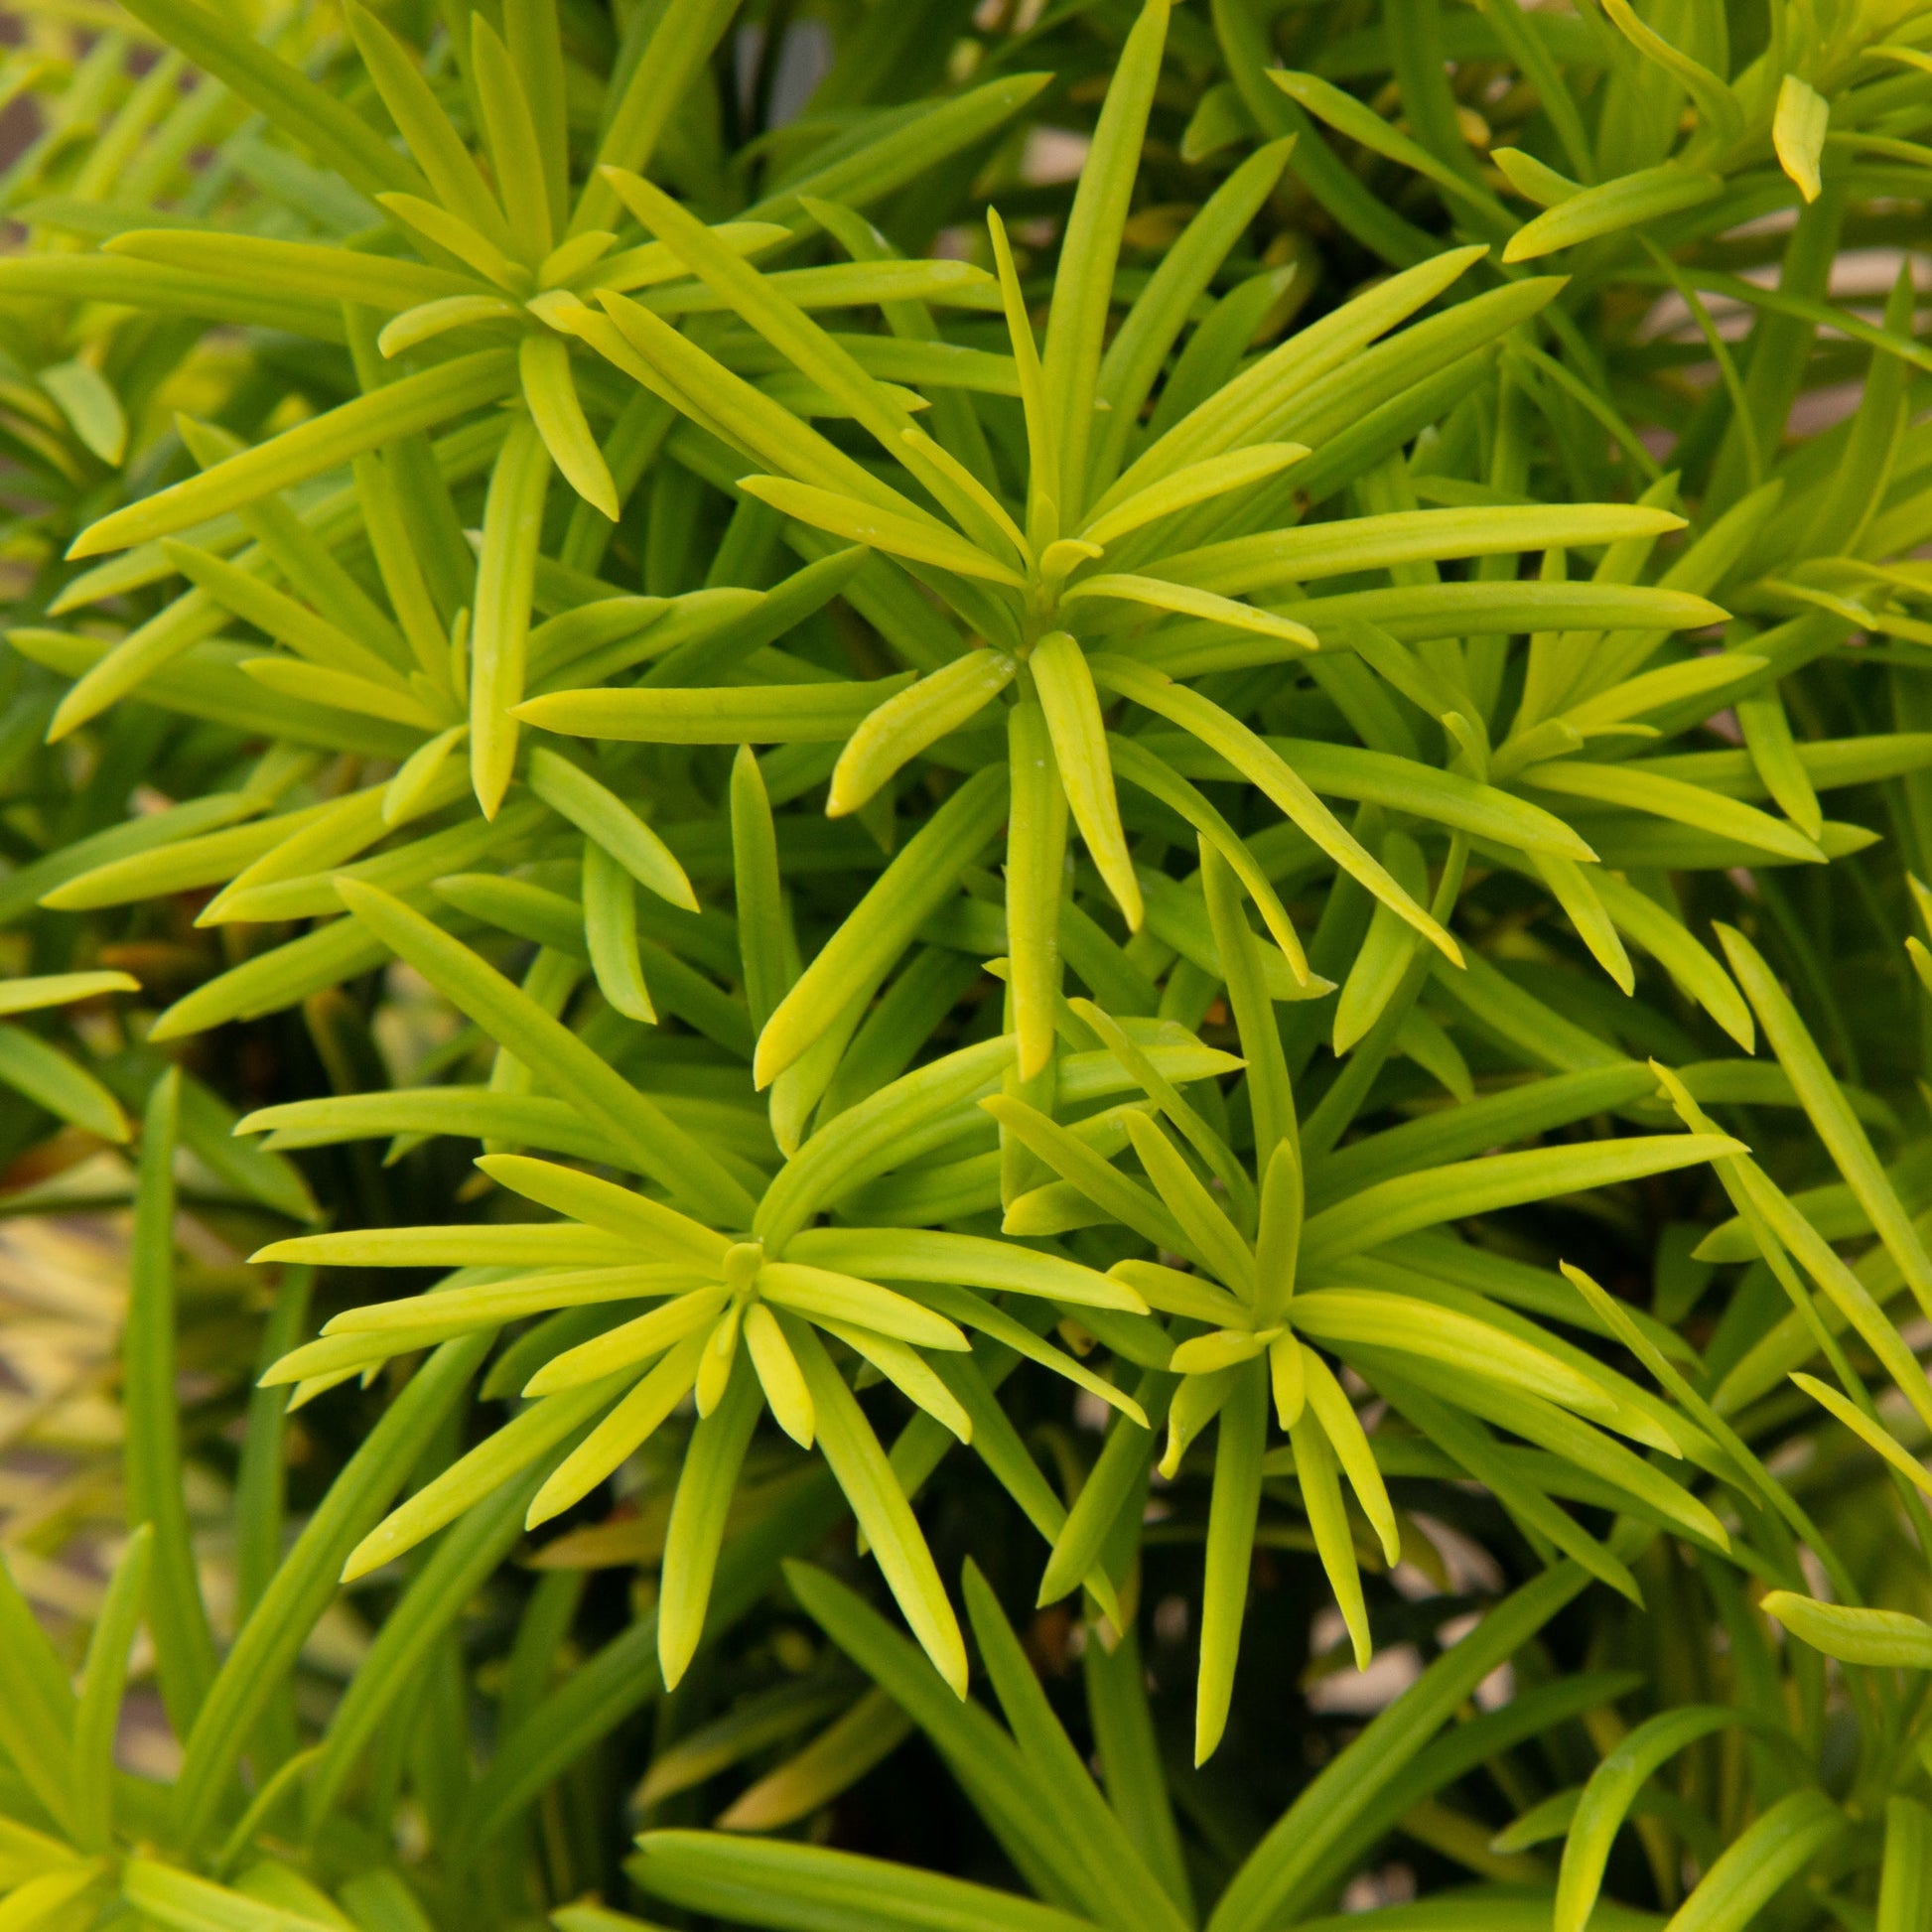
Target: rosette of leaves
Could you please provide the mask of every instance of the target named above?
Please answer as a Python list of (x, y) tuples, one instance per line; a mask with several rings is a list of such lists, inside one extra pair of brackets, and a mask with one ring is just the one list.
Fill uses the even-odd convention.
[[(397, 333), (375, 327), (417, 283), (452, 280), (451, 257), (408, 228), (375, 241), (213, 232), (207, 223), (131, 229), (124, 207), (100, 256), (65, 253), (52, 269), (88, 292), (235, 321), (233, 290), (271, 290), (281, 326), (350, 346), (363, 395), (251, 448), (207, 425), (179, 424), (203, 475), (154, 497), (131, 550), (69, 584), (54, 609), (68, 616), (184, 575), (190, 588), (113, 640), (67, 631), (18, 630), (19, 649), (77, 682), (55, 709), (50, 737), (60, 739), (129, 695), (281, 741), (212, 838), (164, 815), (101, 867), (88, 852), (52, 867), (55, 910), (97, 909), (172, 891), (221, 889), (206, 923), (314, 917), (339, 909), (331, 873), (370, 865), (377, 882), (418, 892), (445, 874), (465, 915), (550, 936), (562, 914), (620, 1012), (654, 1016), (632, 903), (636, 885), (693, 913), (698, 905), (682, 867), (612, 785), (637, 796), (641, 773), (593, 773), (550, 751), (519, 759), (507, 698), (668, 657), (679, 675), (751, 659), (764, 674), (813, 681), (826, 673), (767, 649), (839, 592), (864, 554), (825, 555), (762, 595), (734, 580), (772, 581), (763, 531), (747, 527), (689, 600), (630, 596), (595, 576), (618, 508), (605, 456), (587, 440), (564, 345), (533, 312), (505, 320), (501, 296), (451, 298)], [(367, 195), (395, 192), (416, 214), (502, 231), (511, 220), (490, 183), (543, 181), (544, 195), (516, 213), (560, 236), (551, 204), (567, 184), (569, 152), (555, 17), (538, 7), (511, 24), (520, 69), (484, 21), (445, 105), (386, 27), (358, 16), (356, 38), (408, 153), (389, 148), (322, 89), (229, 25), (192, 6), (157, 10), (153, 24), (333, 170), (339, 198), (376, 214)], [(867, 201), (996, 126), (1039, 84), (1026, 76), (976, 89), (912, 130), (891, 124), (842, 149), (819, 184)], [(274, 1010), (373, 963), (345, 930), (312, 933), (200, 991), (161, 1020), (161, 1037)], [(683, 8), (639, 57), (599, 155), (642, 163), (732, 11)], [(963, 263), (899, 264), (781, 276), (802, 300), (843, 307), (914, 288), (938, 297), (988, 279)], [(627, 494), (656, 456), (670, 413), (652, 397), (607, 380), (595, 394)], [(533, 904), (474, 872), (525, 852), (535, 832), (539, 863), (581, 854), (581, 916), (553, 895)], [(395, 777), (337, 796), (306, 784), (318, 752), (368, 753), (397, 764)], [(542, 521), (549, 470), (560, 456), (567, 476), (598, 472), (597, 508)], [(604, 281), (636, 288), (685, 275), (668, 252), (648, 243), (601, 269)], [(501, 362), (523, 371), (524, 414), (479, 414), (478, 370)], [(671, 965), (670, 1009), (737, 1031), (688, 968)], [(458, 803), (455, 762), (468, 746), (479, 801), (494, 822), (506, 785), (518, 784), (505, 823), (485, 825)], [(391, 383), (384, 354), (406, 345), (469, 350)], [(589, 223), (618, 205), (595, 173), (575, 209)], [(736, 240), (787, 241), (792, 230), (763, 219), (733, 228)], [(268, 657), (224, 636), (239, 620), (279, 647)], [(661, 298), (672, 315), (707, 300), (690, 282)], [(544, 843), (558, 819), (602, 834)], [(544, 170), (517, 145), (541, 122)], [(477, 119), (483, 173), (458, 129)], [(429, 250), (412, 261), (390, 252), (407, 234)], [(616, 240), (570, 244), (584, 265)], [(464, 538), (469, 513), (482, 521), (481, 555)], [(327, 487), (346, 459), (349, 487)], [(473, 331), (443, 344), (443, 322)]]
[[(650, 910), (660, 905), (697, 918), (700, 903), (682, 864), (649, 822), (652, 795), (692, 807), (635, 760), (524, 748), (507, 807), (491, 819), (480, 813), (463, 759), (473, 680), (468, 602), (447, 621), (422, 560), (443, 555), (446, 600), (467, 599), (476, 566), (453, 519), (406, 511), (408, 470), (395, 450), (358, 457), (350, 486), (301, 505), (278, 493), (237, 511), (238, 551), (164, 539), (159, 552), (193, 587), (112, 648), (61, 630), (14, 631), (15, 648), (63, 671), (142, 661), (142, 701), (275, 741), (208, 829), (167, 813), (105, 855), (77, 848), (41, 869), (39, 902), (55, 911), (87, 911), (216, 888), (197, 915), (203, 927), (312, 920), (339, 914), (338, 873), (415, 896), (451, 919), (489, 923), (588, 959), (616, 1010), (644, 1023), (656, 1018), (646, 958), (690, 943)], [(857, 560), (847, 553), (801, 569), (766, 593), (725, 584), (671, 597), (626, 594), (591, 575), (536, 559), (525, 665), (529, 684), (719, 649), (806, 678), (813, 670), (767, 642), (833, 597)], [(157, 1022), (161, 1040), (275, 1010), (366, 970), (381, 954), (338, 921), (261, 952), (193, 992)], [(431, 452), (443, 476), (461, 483), (501, 435), (487, 424), (444, 438)], [(708, 999), (691, 966), (662, 966), (670, 1008), (718, 1032), (720, 995)], [(374, 758), (391, 772), (345, 789), (330, 754)], [(182, 424), (191, 445), (218, 460), (225, 442), (207, 425)], [(483, 871), (534, 865), (563, 893)], [(372, 561), (383, 595), (366, 591), (348, 564)], [(261, 633), (272, 653), (232, 636), (240, 622)], [(196, 801), (205, 825), (216, 801)]]
[[(545, 730), (657, 743), (843, 742), (827, 808), (859, 809), (922, 754), (958, 765), (1005, 756), (1014, 774), (1007, 871), (1008, 926), (1022, 1078), (1036, 1077), (1051, 1053), (1056, 923), (1069, 815), (1115, 906), (1136, 927), (1146, 909), (1115, 783), (1123, 776), (1221, 847), (1241, 871), (1298, 989), (1318, 993), (1281, 898), (1194, 780), (1234, 776), (1259, 790), (1309, 844), (1419, 936), (1453, 956), (1455, 943), (1316, 794), (1390, 799), (1440, 826), (1500, 832), (1596, 937), (1611, 923), (1577, 874), (1596, 854), (1556, 820), (1504, 801), (1490, 781), (1489, 726), (1505, 664), (1496, 647), (1435, 641), (1528, 628), (1542, 640), (1533, 655), (1574, 673), (1611, 625), (1635, 671), (1672, 633), (1723, 615), (1697, 590), (1637, 582), (1653, 543), (1678, 521), (1656, 501), (1633, 505), (1414, 507), (1415, 477), (1386, 458), (1484, 370), (1495, 345), (1544, 308), (1556, 284), (1510, 282), (1381, 341), (1469, 270), (1476, 251), (1449, 251), (1347, 303), (1234, 373), (1239, 336), (1201, 357), (1232, 377), (1217, 386), (1178, 366), (1139, 426), (1188, 310), (1280, 172), (1278, 147), (1245, 163), (1203, 208), (1103, 348), (1114, 267), (1167, 19), (1159, 6), (1142, 15), (1109, 92), (1056, 267), (1044, 350), (1036, 347), (1009, 249), (993, 222), (1025, 431), (1004, 474), (970, 421), (925, 432), (847, 348), (647, 181), (616, 178), (639, 217), (780, 357), (841, 400), (887, 462), (861, 463), (641, 307), (616, 294), (562, 322), (684, 411), (722, 481), (740, 450), (775, 474), (738, 479), (747, 494), (815, 529), (889, 553), (957, 617), (952, 657), (880, 705), (861, 689), (790, 696), (770, 688), (560, 691), (519, 708)], [(1656, 691), (1617, 669), (1587, 718), (1551, 724), (1539, 676), (1501, 775), (1561, 796), (1570, 776), (1548, 754), (1601, 732), (1650, 732), (1637, 715), (1761, 670), (1743, 661), (1674, 667)], [(1306, 672), (1388, 754), (1410, 751), (1403, 769), (1311, 750), (1308, 771), (1188, 679), (1243, 671), (1249, 703)], [(1575, 790), (1663, 816), (1744, 827), (1787, 858), (1817, 856), (1799, 835), (1673, 787), (1585, 775)], [(793, 1063), (816, 1031), (804, 981), (761, 1035), (757, 1071), (762, 1084)], [(1447, 770), (1420, 757), (1414, 733), (1367, 722), (1384, 682), (1444, 723)], [(1443, 584), (1438, 564), (1547, 550), (1541, 582), (1501, 574)], [(1348, 483), (1389, 510), (1297, 524), (1301, 506)], [(1567, 582), (1561, 561), (1572, 543), (1605, 547), (1592, 580)], [(878, 252), (879, 238), (827, 206), (817, 214), (858, 252)], [(1388, 572), (1394, 586), (1306, 596), (1305, 583)], [(1102, 702), (1134, 708), (1110, 734)], [(998, 706), (1005, 748), (983, 719)]]
[[(824, 1338), (889, 1381), (960, 1441), (990, 1430), (981, 1451), (1036, 1517), (1051, 1497), (973, 1365), (962, 1322), (1147, 1424), (1136, 1401), (1049, 1344), (980, 1291), (1042, 1297), (1051, 1307), (1144, 1313), (1138, 1293), (1069, 1260), (968, 1235), (811, 1225), (826, 1204), (900, 1162), (911, 1144), (955, 1134), (958, 1108), (996, 1086), (1014, 1048), (1004, 1036), (932, 1061), (859, 1101), (806, 1141), (759, 1193), (520, 991), (432, 923), (367, 885), (343, 885), (352, 912), (577, 1108), (580, 1127), (611, 1140), (618, 1160), (705, 1218), (562, 1165), (518, 1156), (483, 1157), (489, 1177), (573, 1218), (548, 1224), (376, 1230), (296, 1238), (260, 1251), (258, 1261), (488, 1268), (491, 1279), (457, 1281), (424, 1297), (348, 1311), (269, 1371), (270, 1384), (295, 1383), (301, 1401), (398, 1354), (534, 1315), (560, 1318), (517, 1354), (531, 1406), (405, 1503), (356, 1549), (345, 1574), (353, 1578), (401, 1554), (568, 1441), (571, 1445), (528, 1507), (531, 1527), (573, 1505), (631, 1455), (689, 1395), (700, 1418), (685, 1455), (667, 1547), (657, 1642), (667, 1684), (677, 1682), (697, 1648), (733, 1488), (761, 1405), (801, 1448), (820, 1447), (919, 1639), (963, 1693), (965, 1658), (951, 1610), (901, 1487)], [(254, 1117), (247, 1125), (329, 1126), (327, 1102)], [(611, 1326), (611, 1316), (642, 1299), (661, 1306)], [(560, 1311), (592, 1311), (593, 1332), (567, 1345), (583, 1324)], [(381, 1109), (362, 1108), (360, 1131), (378, 1126)]]
[[(1218, 1418), (1206, 1549), (1194, 1753), (1199, 1762), (1219, 1743), (1229, 1708), (1264, 1474), (1282, 1463), (1266, 1449), (1270, 1405), (1288, 1438), (1303, 1508), (1362, 1667), (1372, 1644), (1340, 1475), (1344, 1474), (1390, 1565), (1400, 1556), (1400, 1529), (1367, 1435), (1321, 1346), (1360, 1374), (1444, 1451), (1526, 1511), (1542, 1536), (1629, 1594), (1637, 1591), (1628, 1570), (1535, 1488), (1516, 1489), (1495, 1455), (1490, 1424), (1554, 1450), (1722, 1550), (1727, 1539), (1708, 1508), (1611, 1437), (1682, 1456), (1690, 1443), (1659, 1402), (1480, 1290), (1456, 1289), (1404, 1257), (1403, 1240), (1452, 1218), (1655, 1174), (1743, 1151), (1704, 1123), (1706, 1133), (1621, 1138), (1441, 1164), (1436, 1156), (1510, 1132), (1493, 1101), (1479, 1126), (1448, 1113), (1401, 1128), (1386, 1166), (1375, 1135), (1351, 1145), (1348, 1168), (1382, 1177), (1329, 1187), (1337, 1094), (1331, 1089), (1303, 1138), (1271, 1005), (1231, 872), (1204, 846), (1203, 880), (1244, 1055), (1256, 1157), (1246, 1162), (1099, 1007), (1076, 1001), (1072, 1009), (1139, 1081), (1152, 1108), (1123, 1115), (1124, 1136), (1146, 1179), (1132, 1177), (1039, 1110), (1009, 1094), (982, 1103), (1054, 1178), (1012, 1198), (1006, 1230), (1039, 1238), (1104, 1221), (1129, 1232), (1162, 1259), (1117, 1261), (1109, 1272), (1182, 1326), (1142, 1394), (1165, 1407), (1169, 1438), (1159, 1470), (1173, 1480), (1193, 1441)], [(1152, 1440), (1118, 1434), (1091, 1475), (1041, 1581), (1042, 1604), (1063, 1595), (1099, 1559), (1119, 1516), (1146, 1493)], [(1596, 1094), (1539, 1095), (1534, 1083), (1511, 1099), (1525, 1125), (1548, 1103), (1595, 1106)]]

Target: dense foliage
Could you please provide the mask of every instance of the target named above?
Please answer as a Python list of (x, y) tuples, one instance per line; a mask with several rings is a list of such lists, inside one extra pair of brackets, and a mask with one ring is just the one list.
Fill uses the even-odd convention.
[(1932, 10), (1907, 0), (30, 0), (2, 60), (0, 440), (8, 647), (0, 656), (0, 1928), (408, 1932), (728, 1925), (832, 1932), (1267, 1932), (1371, 1908), (1414, 1932), (1932, 1932), (1932, 354), (1914, 275), (1932, 216)]

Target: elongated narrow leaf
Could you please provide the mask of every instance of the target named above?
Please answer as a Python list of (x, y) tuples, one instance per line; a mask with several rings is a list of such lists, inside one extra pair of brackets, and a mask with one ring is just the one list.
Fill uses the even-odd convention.
[(547, 332), (525, 337), (519, 348), (519, 371), (525, 401), (553, 462), (579, 495), (615, 523), (621, 512), (620, 500), (607, 462), (592, 433), (570, 372), (568, 347), (563, 339)]
[(1249, 730), (1206, 699), (1157, 673), (1109, 655), (1094, 666), (1098, 681), (1177, 724), (1211, 748), (1260, 788), (1303, 831), (1456, 965), (1462, 962), (1457, 944), (1345, 830), (1293, 768)]
[(1528, 505), (1516, 509), (1482, 506), (1393, 511), (1233, 538), (1161, 561), (1158, 575), (1231, 596), (1363, 570), (1390, 569), (1400, 564), (1607, 543), (1682, 528), (1683, 518), (1646, 505)]
[(1268, 1389), (1258, 1360), (1238, 1374), (1233, 1394), (1220, 1413), (1205, 1554), (1200, 1654), (1193, 1746), (1195, 1764), (1203, 1763), (1220, 1742), (1231, 1704), (1261, 1493), (1262, 1456), (1267, 1425)]
[(114, 1749), (132, 1641), (145, 1610), (154, 1539), (154, 1525), (145, 1522), (132, 1533), (110, 1579), (107, 1594), (91, 1636), (74, 1723), (74, 1836), (82, 1850), (103, 1852), (108, 1843), (114, 1769)]
[(1141, 893), (1122, 828), (1099, 703), (1086, 657), (1070, 633), (1056, 629), (1038, 641), (1030, 660), (1035, 686), (1052, 744), (1054, 759), (1071, 812), (1090, 853), (1132, 929), (1138, 927), (1144, 914)]
[(1718, 198), (1725, 187), (1720, 177), (1671, 162), (1572, 194), (1528, 222), (1509, 239), (1502, 258), (1511, 263), (1537, 259), (1561, 249), (1621, 231)]
[(1636, 1137), (1571, 1148), (1542, 1149), (1459, 1164), (1384, 1182), (1311, 1218), (1303, 1235), (1302, 1268), (1309, 1273), (1403, 1232), (1517, 1201), (1584, 1189), (1746, 1152), (1740, 1143), (1716, 1135)]
[(529, 700), (516, 707), (514, 716), (543, 729), (567, 735), (661, 744), (798, 744), (843, 742), (879, 705), (911, 682), (910, 673), (866, 684), (842, 682), (712, 688), (562, 691)]
[(1783, 1590), (1768, 1593), (1762, 1607), (1791, 1633), (1821, 1651), (1844, 1662), (1877, 1667), (1932, 1668), (1932, 1625), (1902, 1612), (1824, 1603)]
[(576, 1036), (470, 950), (399, 901), (370, 887), (344, 881), (338, 889), (358, 921), (435, 983), (467, 1014), (496, 1036), (559, 1093), (581, 1106), (589, 1119), (629, 1151), (640, 1172), (656, 1176), (703, 1213), (729, 1224), (749, 1216), (752, 1204), (742, 1185), (713, 1157)]
[(971, 577), (1020, 589), (1025, 581), (1012, 567), (941, 527), (918, 522), (809, 484), (764, 477), (741, 479), (740, 488), (785, 514), (843, 538)]
[(823, 1347), (805, 1324), (790, 1320), (785, 1327), (817, 1413), (820, 1446), (912, 1631), (938, 1671), (960, 1699), (966, 1694), (967, 1663), (957, 1621), (917, 1523), (869, 1423)]
[(1314, 632), (1294, 620), (1189, 586), (1173, 584), (1157, 577), (1126, 574), (1104, 574), (1080, 580), (1063, 595), (1064, 604), (1093, 599), (1120, 601), (1204, 620), (1225, 627), (1280, 639), (1306, 649), (1312, 649), (1318, 644)]
[(761, 1088), (800, 1058), (830, 1017), (844, 1007), (859, 987), (869, 992), (879, 984), (920, 926), (952, 893), (961, 872), (978, 859), (1006, 811), (1006, 772), (993, 768), (976, 773), (953, 793), (906, 845), (788, 991), (759, 1035), (753, 1074)]
[(1795, 1009), (1755, 948), (1731, 926), (1719, 926), (1719, 938), (1811, 1121), (1922, 1307), (1932, 1308), (1932, 1267), (1918, 1233), (1886, 1179), (1871, 1144)]
[(500, 209), (410, 54), (384, 24), (351, 0), (345, 10), (351, 34), (388, 111), (443, 206), (505, 247), (510, 237)]
[[(739, 1911), (747, 1894), (794, 1901), (793, 1910), (811, 1913), (812, 1924), (870, 1924), (891, 1932), (938, 1927), (953, 1932), (1094, 1932), (1092, 1921), (1015, 1894), (890, 1861), (779, 1839), (729, 1838), (697, 1832), (657, 1831), (643, 1836), (638, 1869), (640, 1880), (653, 1895), (698, 1911)], [(567, 1932), (605, 1932), (605, 1928), (567, 1924)]]
[(460, 275), (406, 261), (344, 249), (237, 234), (202, 233), (163, 228), (122, 233), (105, 245), (108, 254), (161, 263), (203, 274), (269, 283), (290, 292), (352, 302), (387, 313), (473, 292), (473, 285)]
[(1121, 234), (1130, 206), (1148, 118), (1160, 74), (1168, 28), (1169, 0), (1148, 0), (1119, 55), (1066, 223), (1042, 352), (1041, 377), (1048, 406), (1056, 413), (1061, 511), (1069, 526), (1079, 518), (1086, 494), (1087, 453), (1094, 420), (1094, 390), (1100, 364)]
[(327, 472), (368, 451), (490, 403), (507, 392), (513, 377), (513, 358), (507, 350), (485, 349), (400, 380), (258, 444), (197, 476), (132, 503), (89, 526), (69, 547), (72, 557), (99, 555), (180, 531)]
[(183, 1769), (175, 1789), (175, 1819), (186, 1843), (200, 1842), (212, 1827), (237, 1761), (280, 1683), (335, 1593), (343, 1561), (383, 1512), (485, 1353), (489, 1339), (485, 1336), (447, 1342), (426, 1362), (360, 1445), (303, 1530), (227, 1654), (186, 1743)]
[(995, 649), (974, 650), (886, 700), (853, 732), (834, 769), (826, 808), (828, 816), (843, 816), (862, 807), (897, 770), (941, 737), (971, 721), (1014, 679), (1018, 668), (1013, 659)]
[(257, 42), (241, 23), (190, 0), (140, 0), (128, 10), (161, 37), (309, 148), (365, 193), (381, 188), (411, 189), (419, 184), (414, 170), (352, 109)]
[(363, 1538), (345, 1559), (342, 1579), (346, 1584), (382, 1567), (473, 1507), (570, 1435), (613, 1400), (622, 1379), (615, 1374), (583, 1387), (539, 1399), (412, 1495)]
[(110, 1142), (123, 1143), (129, 1139), (128, 1125), (119, 1103), (102, 1083), (60, 1050), (33, 1034), (9, 1024), (0, 1024), (0, 1082), (66, 1122)]
[(818, 1811), (890, 1755), (911, 1730), (912, 1724), (883, 1691), (874, 1688), (859, 1699), (850, 1709), (786, 1761), (746, 1789), (715, 1822), (720, 1830), (765, 1833)]
[(123, 1339), (123, 1395), (130, 1446), (128, 1510), (131, 1528), (151, 1527), (154, 1542), (150, 1620), (156, 1639), (161, 1681), (171, 1720), (183, 1735), (192, 1728), (215, 1672), (214, 1651), (198, 1576), (184, 1481), (184, 1462), (176, 1378), (175, 1185), (173, 1168), (179, 1125), (181, 1075), (172, 1069), (155, 1084), (145, 1110), (127, 1323)]
[(1147, 1928), (1149, 1932), (1177, 1932), (1179, 1922), (1135, 1847), (1104, 1800), (1054, 1713), (1035, 1674), (980, 1570), (969, 1561), (964, 1573), (964, 1592), (975, 1636), (996, 1696), (1022, 1753), (1050, 1812), (1049, 1828), (1062, 1845), (1074, 1889), (1110, 1921)]
[(1816, 1861), (1827, 1856), (1849, 1829), (1845, 1816), (1829, 1798), (1814, 1788), (1791, 1792), (1750, 1825), (1711, 1867), (1675, 1918), (1681, 1932), (1745, 1932), (1780, 1890)]
[(1057, 765), (1046, 716), (1035, 695), (1025, 694), (1007, 715), (1010, 800), (1007, 842), (1007, 936), (1010, 953), (1014, 1028), (1019, 1039), (1019, 1074), (1024, 1081), (1038, 1077), (1053, 1056), (1056, 1034), (1055, 1002), (1060, 990), (1061, 901), (1065, 892), (1067, 793)]

